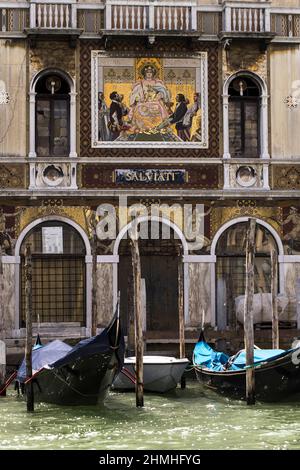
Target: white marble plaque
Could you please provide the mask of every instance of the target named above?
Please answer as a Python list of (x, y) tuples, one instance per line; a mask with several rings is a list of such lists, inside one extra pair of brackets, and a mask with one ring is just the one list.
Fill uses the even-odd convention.
[(63, 228), (61, 227), (42, 227), (42, 246), (43, 252), (44, 254), (63, 253)]

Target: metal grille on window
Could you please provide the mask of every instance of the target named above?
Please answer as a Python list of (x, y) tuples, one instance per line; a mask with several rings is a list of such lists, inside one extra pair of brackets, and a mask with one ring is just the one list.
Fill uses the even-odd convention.
[[(77, 231), (66, 224), (55, 222), (50, 222), (41, 225), (31, 231), (22, 244), (21, 255), (21, 326), (25, 327), (25, 290), (24, 267), (24, 252), (26, 243), (30, 242), (32, 251), (32, 269), (33, 273), (32, 288), (33, 321), (43, 323), (74, 322), (85, 326), (85, 249), (83, 241)], [(47, 227), (54, 229), (62, 227), (62, 247), (56, 240), (56, 251), (46, 250), (43, 229)]]
[[(217, 247), (216, 285), (217, 299), (217, 317), (218, 327), (222, 329), (228, 326), (235, 327), (237, 322), (236, 315), (236, 299), (240, 296), (245, 294), (245, 269), (246, 239), (247, 223), (242, 222), (235, 225), (226, 230), (220, 238)], [(258, 226), (256, 232), (255, 277), (254, 293), (268, 293), (271, 291), (270, 278), (271, 267), (270, 254), (272, 248), (277, 249), (275, 240), (269, 231), (262, 226)]]

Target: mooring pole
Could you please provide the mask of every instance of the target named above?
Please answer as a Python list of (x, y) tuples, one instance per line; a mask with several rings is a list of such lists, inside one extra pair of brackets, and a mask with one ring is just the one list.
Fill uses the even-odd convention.
[(143, 376), (143, 351), (144, 347), (143, 342), (142, 316), (141, 293), (141, 263), (138, 242), (137, 229), (135, 233), (130, 235), (132, 259), (134, 292), (134, 303), (135, 325), (135, 345), (136, 367), (136, 407), (144, 407), (144, 395)]
[(134, 287), (133, 274), (132, 271), (128, 277), (127, 290), (127, 308), (128, 316), (127, 329), (128, 327), (127, 334), (127, 350), (126, 352), (127, 356), (134, 356), (135, 346), (135, 325), (134, 302)]
[[(184, 279), (183, 268), (182, 251), (179, 247), (178, 252), (178, 302), (179, 324), (179, 340), (180, 352), (179, 350), (180, 359), (185, 358), (185, 346), (184, 313)], [(184, 376), (182, 376), (181, 381), (181, 387), (183, 390), (186, 386), (186, 381)]]
[(254, 335), (253, 312), (254, 281), (254, 267), (255, 245), (256, 221), (255, 219), (250, 219), (247, 233), (246, 256), (246, 284), (245, 293), (244, 316), (244, 336), (246, 355), (246, 395), (247, 405), (255, 405), (255, 371), (253, 366), (254, 362)]
[[(6, 346), (4, 341), (5, 337), (4, 328), (4, 301), (3, 297), (4, 291), (4, 282), (3, 275), (4, 277), (3, 268), (3, 258), (2, 260), (3, 252), (3, 248), (0, 244), (0, 391), (5, 382), (6, 374)], [(5, 391), (0, 395), (5, 396)]]
[(271, 282), (272, 316), (272, 349), (279, 349), (279, 327), (278, 304), (277, 300), (278, 290), (278, 255), (276, 250), (272, 248), (271, 253)]
[(299, 277), (296, 281), (296, 302), (297, 308), (296, 306), (297, 322), (297, 329), (300, 330), (300, 279)]
[(96, 230), (97, 229), (93, 228), (92, 245), (92, 316), (91, 335), (92, 337), (97, 335), (97, 279), (97, 237)]
[[(26, 372), (26, 376), (27, 380), (32, 378), (32, 373), (32, 265), (31, 248), (30, 244), (27, 243), (25, 253), (25, 302), (26, 324), (26, 337), (25, 352)], [(34, 412), (34, 398), (33, 383), (30, 379), (26, 386), (27, 412)]]

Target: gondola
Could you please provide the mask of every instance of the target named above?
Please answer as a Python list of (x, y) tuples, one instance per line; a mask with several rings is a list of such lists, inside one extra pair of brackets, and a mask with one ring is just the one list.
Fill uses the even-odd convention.
[[(255, 391), (256, 397), (259, 401), (268, 402), (275, 402), (291, 398), (300, 392), (300, 346), (295, 349), (287, 350), (272, 350), (254, 349), (254, 356), (255, 380)], [(227, 397), (245, 400), (246, 390), (246, 367), (245, 350), (241, 350), (235, 355), (230, 357), (223, 353), (214, 351), (202, 336), (199, 340), (194, 349), (193, 356), (193, 363), (198, 381), (207, 388)]]
[[(182, 376), (189, 362), (187, 358), (180, 359), (168, 356), (143, 356), (143, 377), (144, 391), (158, 393), (166, 393), (176, 388), (178, 383), (180, 383)], [(136, 376), (135, 372), (136, 368), (136, 357), (127, 357), (124, 362), (124, 367), (115, 379), (113, 385), (113, 390), (124, 391), (134, 391), (135, 389)]]
[(33, 381), (34, 397), (35, 401), (44, 402), (60, 405), (95, 405), (103, 401), (116, 375), (123, 368), (124, 356), (124, 339), (120, 328), (119, 313), (116, 313), (109, 326), (99, 335), (81, 341), (73, 348), (62, 341), (56, 340), (51, 342), (44, 346), (38, 344), (33, 348), (32, 357), (33, 377), (26, 380), (25, 359), (21, 365), (16, 376), (16, 383), (26, 394), (26, 384), (31, 380)]

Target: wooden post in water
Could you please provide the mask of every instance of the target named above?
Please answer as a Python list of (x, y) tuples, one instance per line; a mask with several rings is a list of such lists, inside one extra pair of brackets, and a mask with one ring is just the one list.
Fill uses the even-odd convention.
[[(30, 244), (27, 243), (25, 253), (25, 302), (26, 324), (26, 338), (25, 351), (26, 373), (27, 380), (32, 377), (32, 265), (31, 248)], [(31, 379), (26, 385), (27, 412), (34, 412), (34, 398), (33, 383)]]
[(92, 337), (97, 335), (97, 279), (97, 236), (95, 227), (93, 227), (92, 246), (92, 316), (91, 335)]
[(245, 293), (244, 316), (244, 336), (246, 355), (246, 395), (247, 405), (255, 405), (255, 371), (253, 366), (254, 360), (254, 335), (253, 312), (254, 281), (254, 264), (256, 223), (256, 219), (250, 219), (247, 233), (246, 256), (246, 284)]
[(130, 356), (134, 356), (135, 352), (135, 324), (134, 301), (134, 288), (133, 273), (132, 271), (128, 277), (127, 288), (127, 313), (128, 317), (127, 326), (127, 346), (126, 355), (130, 357)]
[(277, 299), (278, 291), (278, 257), (276, 249), (272, 249), (271, 252), (271, 293), (272, 315), (272, 349), (279, 349), (279, 326), (278, 305)]
[(143, 368), (143, 351), (144, 347), (143, 342), (142, 316), (141, 295), (141, 264), (139, 251), (137, 229), (134, 234), (130, 234), (131, 249), (132, 257), (133, 276), (134, 292), (134, 303), (135, 325), (135, 345), (136, 367), (136, 407), (144, 407), (144, 403)]
[[(3, 248), (0, 244), (0, 391), (5, 382), (6, 372), (6, 346), (4, 341), (5, 337), (5, 333), (4, 324), (5, 324), (4, 317), (4, 301), (3, 297), (4, 291), (3, 266), (3, 258), (2, 260), (3, 252)], [(6, 394), (3, 392), (3, 396)]]
[[(180, 359), (185, 358), (185, 335), (184, 324), (185, 326), (184, 317), (184, 279), (183, 266), (182, 253), (182, 249), (179, 248), (178, 251), (178, 303), (179, 325), (179, 333)], [(182, 376), (181, 381), (181, 387), (183, 390), (186, 386), (185, 376)]]
[(296, 281), (296, 302), (297, 308), (296, 306), (297, 324), (297, 329), (300, 330), (300, 279), (299, 277)]

